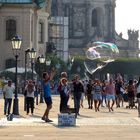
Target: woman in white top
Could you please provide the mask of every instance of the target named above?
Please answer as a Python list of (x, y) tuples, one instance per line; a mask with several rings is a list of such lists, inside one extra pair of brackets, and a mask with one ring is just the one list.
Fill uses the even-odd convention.
[(27, 108), (27, 116), (29, 113), (29, 108), (31, 108), (31, 113), (33, 116), (34, 108), (34, 97), (35, 87), (32, 80), (29, 80), (27, 86), (26, 85), (25, 90), (27, 94), (26, 94)]

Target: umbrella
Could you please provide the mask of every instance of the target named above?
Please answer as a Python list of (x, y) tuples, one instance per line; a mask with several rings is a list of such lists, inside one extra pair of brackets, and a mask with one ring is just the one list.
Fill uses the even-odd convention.
[[(25, 69), (26, 68), (22, 67), (18, 67), (17, 69), (17, 73), (21, 73), (20, 74), (25, 72)], [(2, 71), (0, 72), (2, 72), (6, 71), (15, 73), (15, 67), (11, 68), (9, 68)], [(32, 72), (32, 70), (29, 68), (26, 69), (27, 71), (28, 72)], [(34, 70), (33, 73), (36, 74), (36, 72)]]

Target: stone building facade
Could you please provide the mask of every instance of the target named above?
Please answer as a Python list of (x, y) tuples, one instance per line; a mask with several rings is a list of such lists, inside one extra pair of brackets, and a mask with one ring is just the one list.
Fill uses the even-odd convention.
[(87, 45), (90, 41), (98, 41), (111, 42), (116, 44), (119, 48), (120, 52), (119, 57), (138, 57), (139, 51), (139, 40), (138, 42), (139, 33), (138, 31), (128, 30), (128, 36), (129, 36), (128, 40), (122, 38), (122, 34), (117, 34), (115, 30), (115, 14), (116, 0), (52, 0), (52, 16), (56, 15), (61, 16), (68, 17), (69, 19), (69, 50), (72, 55), (76, 55), (83, 54), (85, 53), (85, 49)]
[[(67, 55), (63, 57), (66, 61), (69, 53), (73, 55), (84, 55), (87, 44), (92, 41), (97, 41), (112, 42), (116, 44), (119, 48), (120, 52), (119, 57), (138, 57), (139, 51), (139, 40), (138, 42), (139, 33), (138, 31), (128, 30), (128, 40), (122, 38), (122, 34), (117, 34), (115, 30), (115, 14), (116, 0), (0, 0), (0, 71), (8, 67), (11, 67), (14, 60), (14, 56), (12, 52), (11, 37), (16, 34), (22, 37), (22, 44), (20, 53), (19, 58), (18, 66), (24, 66), (25, 56), (25, 50), (32, 47), (37, 50), (38, 55), (45, 54), (46, 50), (46, 42), (54, 41), (55, 39), (57, 43), (65, 45), (58, 48), (61, 52), (59, 52), (60, 56), (62, 51)], [(64, 36), (54, 37), (48, 36), (48, 32), (50, 17), (58, 19), (58, 17), (65, 17), (62, 19), (68, 19), (68, 23), (62, 24), (58, 27), (65, 25), (65, 33), (63, 28), (59, 31), (63, 32)], [(69, 48), (66, 49), (67, 42)], [(56, 22), (56, 26), (60, 23)], [(66, 50), (62, 49), (65, 48)]]
[[(15, 58), (12, 52), (12, 48), (11, 39), (14, 35), (19, 35), (22, 39), (21, 49), (20, 51), (18, 65), (24, 67), (25, 59), (25, 49), (34, 47), (37, 51), (37, 55), (45, 54), (46, 50), (46, 42), (48, 42), (48, 17), (49, 15), (47, 11), (47, 7), (46, 0), (35, 0), (37, 1), (31, 0), (1, 0), (0, 3), (0, 70), (2, 70), (8, 67), (14, 67), (13, 62)], [(28, 62), (30, 61), (28, 58)]]

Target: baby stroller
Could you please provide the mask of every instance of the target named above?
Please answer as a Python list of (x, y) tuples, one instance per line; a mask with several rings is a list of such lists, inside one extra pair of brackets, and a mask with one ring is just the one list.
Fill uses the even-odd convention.
[(134, 94), (133, 94), (129, 92), (128, 95), (128, 106), (125, 107), (128, 108), (133, 109), (133, 108), (137, 109), (137, 106), (135, 104), (135, 98)]

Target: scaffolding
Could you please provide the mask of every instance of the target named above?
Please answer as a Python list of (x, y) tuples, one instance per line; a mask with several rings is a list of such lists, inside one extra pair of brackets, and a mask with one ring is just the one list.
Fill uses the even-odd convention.
[(51, 16), (49, 24), (49, 42), (51, 42), (55, 47), (57, 52), (57, 56), (61, 59), (65, 61), (69, 60), (68, 59), (68, 17), (64, 17), (63, 10), (63, 6), (61, 1), (59, 0), (52, 0), (51, 12)]

